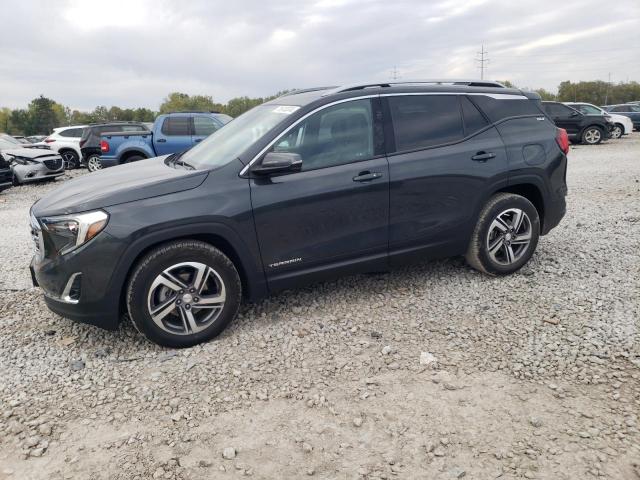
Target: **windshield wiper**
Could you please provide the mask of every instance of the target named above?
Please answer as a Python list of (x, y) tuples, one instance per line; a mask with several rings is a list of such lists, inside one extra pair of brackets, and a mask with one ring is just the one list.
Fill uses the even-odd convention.
[(167, 159), (167, 164), (172, 166), (175, 168), (176, 165), (179, 165), (187, 169), (192, 170), (196, 170), (196, 168), (192, 165), (180, 159), (185, 152), (178, 152), (180, 153), (175, 153), (170, 155)]

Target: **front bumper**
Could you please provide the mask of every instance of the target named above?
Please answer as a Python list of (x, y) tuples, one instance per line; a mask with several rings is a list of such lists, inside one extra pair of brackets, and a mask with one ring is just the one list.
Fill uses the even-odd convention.
[(54, 313), (78, 322), (90, 324), (109, 330), (117, 330), (120, 314), (120, 289), (112, 286), (111, 281), (115, 268), (114, 258), (119, 258), (123, 249), (122, 245), (104, 231), (79, 248), (64, 255), (53, 258), (46, 258), (37, 251), (29, 265), (34, 285), (43, 289), (45, 303)]
[(65, 172), (63, 164), (60, 168), (54, 169), (49, 169), (45, 164), (41, 164), (37, 165), (14, 165), (12, 168), (17, 181), (21, 184), (35, 182), (58, 177), (64, 175)]

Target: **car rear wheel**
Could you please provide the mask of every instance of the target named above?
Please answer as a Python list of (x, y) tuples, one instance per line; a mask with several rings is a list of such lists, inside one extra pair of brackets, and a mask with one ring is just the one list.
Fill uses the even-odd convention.
[(611, 138), (614, 139), (618, 139), (622, 136), (624, 131), (624, 127), (620, 124), (615, 124), (612, 130), (611, 134)]
[(66, 150), (59, 154), (62, 156), (65, 165), (65, 169), (72, 170), (70, 169), (75, 169), (79, 167), (79, 155), (75, 152), (71, 150)]
[(585, 129), (582, 136), (582, 142), (586, 144), (593, 145), (601, 143), (604, 137), (602, 129), (593, 126)]
[(100, 159), (100, 155), (96, 154), (91, 154), (87, 159), (86, 164), (87, 162), (87, 167), (90, 172), (94, 172), (103, 168)]
[(123, 162), (124, 163), (128, 163), (138, 161), (144, 159), (145, 159), (145, 157), (138, 155), (133, 155), (131, 156), (126, 158)]
[(495, 195), (490, 199), (482, 210), (475, 228), (465, 257), (467, 261), (473, 268), (491, 275), (505, 275), (515, 272), (528, 262), (536, 248), (540, 233), (540, 222), (538, 213), (534, 205), (527, 199), (519, 195), (508, 193), (500, 193)]
[(150, 340), (164, 346), (177, 348), (193, 346), (217, 336), (235, 317), (240, 306), (242, 289), (238, 273), (233, 263), (219, 250), (205, 242), (190, 240), (169, 242), (144, 256), (134, 269), (127, 287), (127, 305), (129, 316), (137, 330)]

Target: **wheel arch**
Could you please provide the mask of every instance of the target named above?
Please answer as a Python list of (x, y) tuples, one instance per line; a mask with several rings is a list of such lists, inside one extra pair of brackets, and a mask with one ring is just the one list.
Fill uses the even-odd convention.
[(128, 283), (135, 268), (142, 258), (149, 252), (163, 244), (174, 241), (185, 240), (197, 240), (202, 241), (217, 248), (229, 258), (236, 268), (240, 277), (244, 297), (250, 300), (256, 300), (263, 297), (268, 293), (261, 265), (253, 265), (249, 249), (240, 238), (229, 226), (221, 225), (209, 225), (205, 228), (194, 226), (186, 228), (177, 228), (155, 233), (149, 236), (136, 240), (124, 254), (112, 280), (119, 291), (119, 302), (121, 314), (126, 312), (126, 291)]
[(142, 150), (133, 148), (132, 148), (121, 153), (119, 157), (120, 159), (120, 163), (125, 163), (129, 160), (128, 159), (134, 156), (142, 156), (144, 160), (145, 159), (150, 158), (148, 154), (149, 153)]
[(513, 193), (522, 196), (531, 202), (537, 210), (540, 220), (541, 231), (544, 231), (545, 209), (544, 197), (541, 188), (534, 183), (528, 182), (524, 182), (520, 183), (516, 183), (500, 189), (494, 192), (493, 194), (500, 193)]

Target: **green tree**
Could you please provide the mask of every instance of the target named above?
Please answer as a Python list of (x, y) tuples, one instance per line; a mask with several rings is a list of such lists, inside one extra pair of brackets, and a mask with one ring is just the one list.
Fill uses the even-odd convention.
[(223, 107), (223, 105), (215, 102), (211, 96), (201, 95), (197, 95), (191, 96), (187, 94), (178, 92), (171, 92), (164, 100), (160, 107), (160, 113), (166, 113), (178, 111), (220, 111)]
[(27, 123), (23, 131), (25, 135), (32, 135), (36, 134), (45, 135), (51, 133), (53, 129), (58, 125), (58, 120), (55, 108), (56, 102), (41, 95), (30, 102), (28, 108)]

